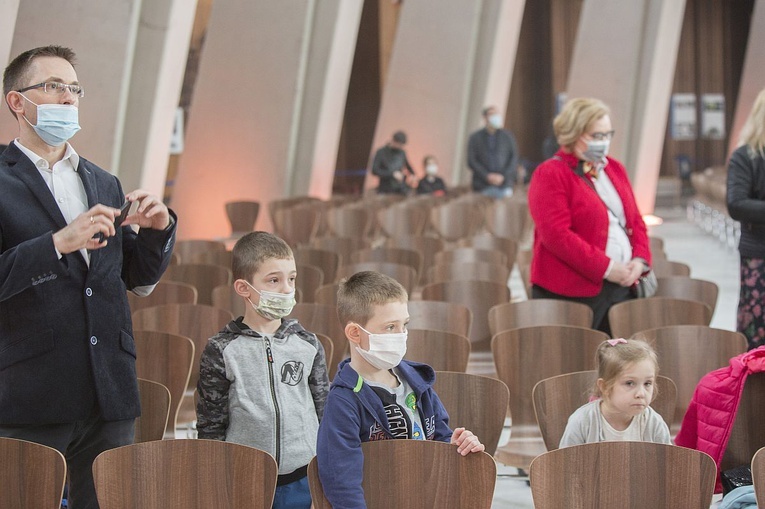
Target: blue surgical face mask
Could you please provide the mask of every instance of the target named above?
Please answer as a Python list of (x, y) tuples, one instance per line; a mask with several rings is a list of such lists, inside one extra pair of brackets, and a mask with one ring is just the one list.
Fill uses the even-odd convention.
[(37, 106), (37, 121), (36, 125), (32, 125), (26, 117), (23, 117), (45, 143), (51, 146), (56, 147), (63, 145), (65, 143), (81, 129), (78, 120), (78, 109), (75, 105), (55, 104), (42, 104), (38, 105), (21, 94), (24, 99)]

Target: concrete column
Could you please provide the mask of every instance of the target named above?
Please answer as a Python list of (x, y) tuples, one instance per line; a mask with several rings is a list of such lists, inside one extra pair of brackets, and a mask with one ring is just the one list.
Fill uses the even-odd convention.
[(630, 175), (638, 204), (642, 214), (652, 213), (654, 207), (665, 131), (685, 4), (685, 0), (585, 0), (583, 7), (566, 91), (569, 98), (586, 96), (599, 98), (608, 104), (612, 111), (611, 120), (617, 133), (611, 145), (611, 154), (624, 163)]
[(729, 148), (729, 154), (738, 147), (740, 132), (750, 112), (756, 97), (765, 86), (765, 45), (765, 0), (757, 0), (753, 9), (750, 26), (745, 59), (743, 67), (735, 113), (730, 139)]
[[(11, 59), (10, 55), (17, 16), (19, 4), (19, 0), (0, 0), (0, 62), (2, 62), (4, 68)], [(9, 140), (0, 140), (3, 143), (8, 143)]]
[(171, 135), (184, 77), (197, 0), (151, 0), (142, 3), (135, 44), (123, 133), (118, 138), (119, 168), (121, 180), (126, 192), (138, 188), (146, 189), (159, 196), (163, 195), (168, 164)]
[[(431, 153), (439, 159), (442, 174), (450, 183), (469, 182), (465, 156), (468, 134), (482, 125), (480, 110), (490, 103), (503, 112), (506, 108), (525, 1), (520, 0), (423, 0), (402, 3), (393, 51), (384, 88), (372, 152), (388, 141), (395, 130), (402, 129), (408, 133), (407, 155), (416, 171), (422, 173), (422, 158)], [(366, 186), (376, 188), (377, 178), (369, 177)]]
[[(26, 0), (19, 2), (10, 58), (34, 47), (50, 44), (57, 44), (70, 47), (76, 52), (78, 60), (76, 67), (78, 77), (85, 90), (85, 96), (80, 103), (80, 121), (82, 129), (71, 142), (80, 155), (109, 170), (115, 171), (119, 161), (119, 143), (125, 116), (132, 63), (133, 50), (141, 4), (141, 0), (124, 0), (117, 2), (97, 0), (73, 0), (65, 2), (52, 2), (48, 0)], [(0, 115), (0, 140), (10, 140), (18, 136), (18, 127), (14, 118), (8, 113)]]
[(213, 4), (188, 121), (184, 152), (181, 158), (171, 205), (179, 212), (179, 236), (183, 238), (208, 238), (225, 236), (230, 232), (224, 209), (224, 202), (235, 200), (258, 200), (264, 205), (257, 226), (268, 230), (270, 223), (265, 207), (268, 202), (284, 196), (307, 194), (326, 197), (330, 194), (353, 53), (363, 3), (357, 0), (306, 0), (286, 2), (272, 2), (264, 0), (232, 0)]

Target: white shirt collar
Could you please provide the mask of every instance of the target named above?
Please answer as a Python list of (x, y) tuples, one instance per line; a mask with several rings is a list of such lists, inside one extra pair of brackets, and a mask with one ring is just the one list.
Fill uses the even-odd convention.
[[(20, 142), (19, 138), (15, 138), (14, 142), (19, 149), (33, 162), (38, 169), (50, 170), (47, 160), (37, 154), (30, 149), (26, 147)], [(79, 164), (79, 156), (70, 144), (66, 141), (66, 150), (64, 155), (61, 160), (65, 160), (69, 159), (71, 164), (76, 172)]]

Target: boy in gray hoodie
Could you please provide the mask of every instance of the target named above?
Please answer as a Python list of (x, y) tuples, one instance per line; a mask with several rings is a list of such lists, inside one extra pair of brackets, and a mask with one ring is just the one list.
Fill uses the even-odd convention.
[(201, 357), (200, 376), (198, 384), (197, 427), (199, 438), (229, 441), (258, 448), (273, 455), (280, 468), (273, 508), (310, 508), (311, 502), (307, 479), (307, 465), (316, 452), (317, 431), (328, 392), (329, 383), (324, 351), (316, 336), (302, 327), (296, 320), (287, 318), (294, 305), (296, 266), (291, 248), (281, 239), (267, 232), (252, 232), (241, 238), (234, 247), (232, 267), (235, 292), (247, 301), (245, 314), (227, 325), (222, 331), (210, 339)]

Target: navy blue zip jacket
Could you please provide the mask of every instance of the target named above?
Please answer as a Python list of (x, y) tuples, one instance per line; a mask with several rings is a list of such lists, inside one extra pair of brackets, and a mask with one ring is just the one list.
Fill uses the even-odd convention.
[[(340, 365), (327, 399), (323, 418), (318, 430), (317, 453), (320, 479), (326, 496), (334, 509), (351, 508), (366, 508), (362, 485), (363, 467), (363, 456), (360, 443), (367, 441), (393, 439), (386, 414), (380, 399), (374, 391), (350, 365), (350, 360), (345, 360)], [(426, 440), (451, 441), (452, 432), (448, 424), (448, 414), (432, 387), (435, 380), (435, 372), (429, 365), (403, 360), (396, 368), (399, 376), (406, 380), (412, 388), (416, 397), (416, 404), (423, 426)]]

